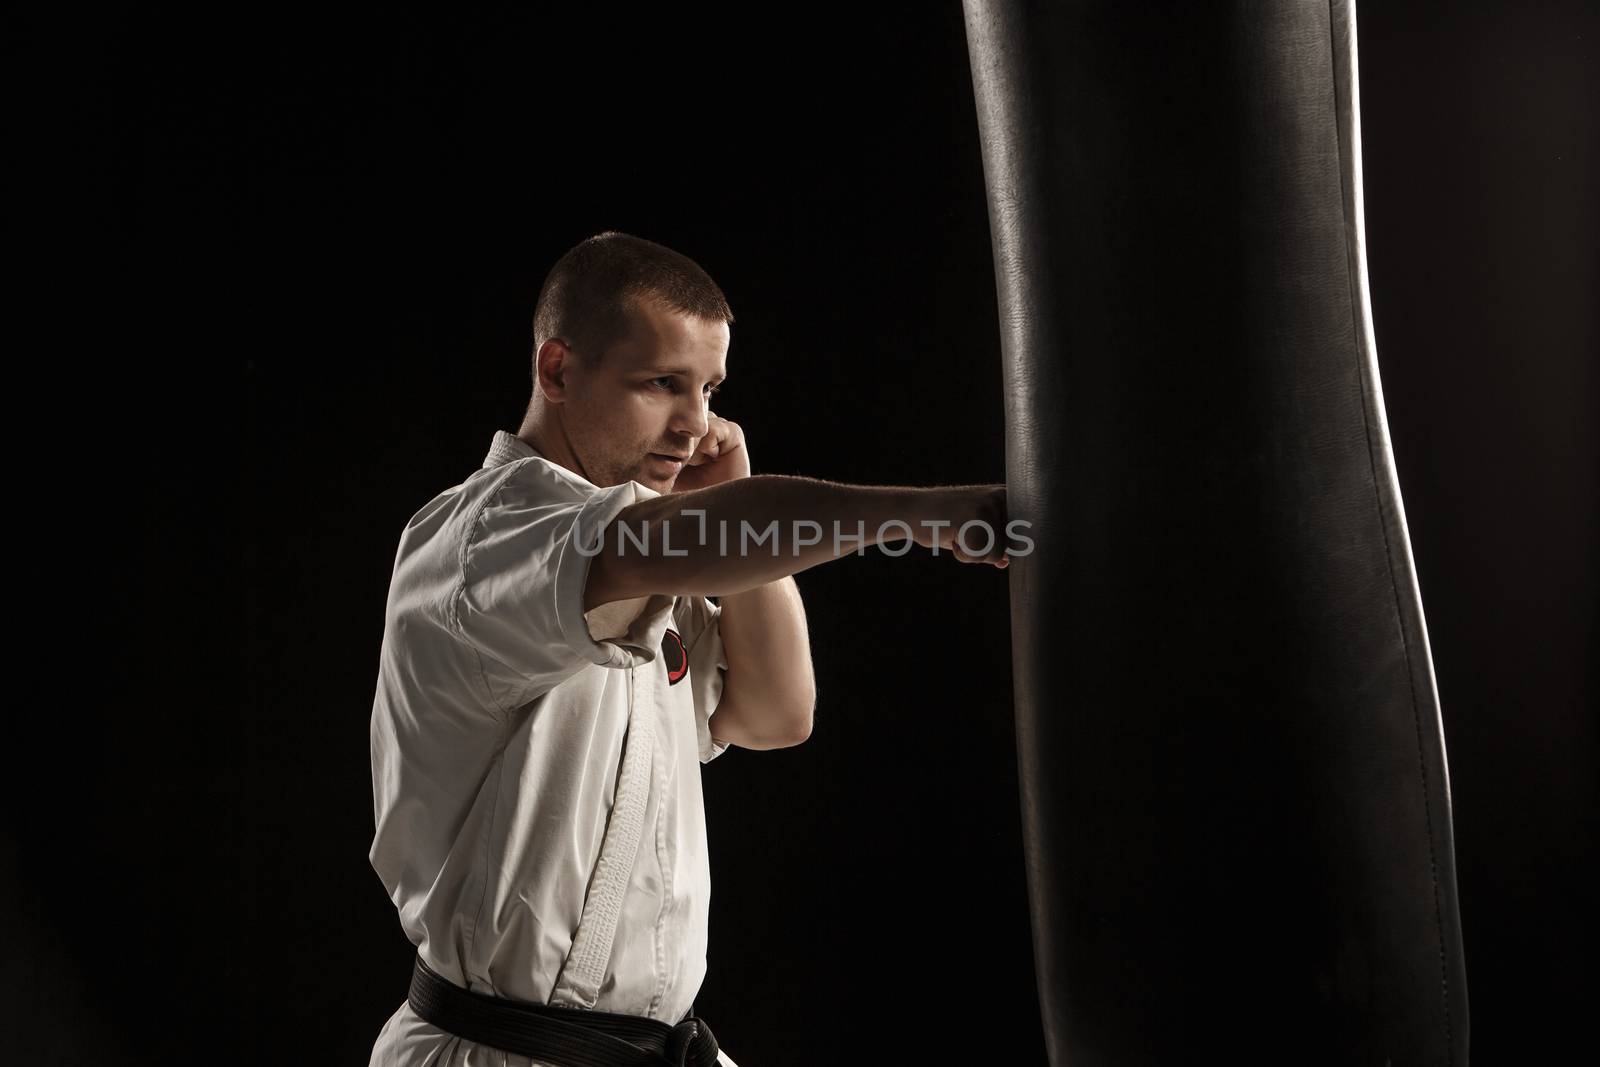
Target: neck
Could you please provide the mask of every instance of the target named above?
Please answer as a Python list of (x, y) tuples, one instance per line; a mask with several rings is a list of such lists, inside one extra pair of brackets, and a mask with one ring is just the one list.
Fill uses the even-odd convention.
[(557, 408), (552, 418), (546, 410), (529, 411), (516, 435), (546, 459), (588, 480), (589, 476), (574, 452)]

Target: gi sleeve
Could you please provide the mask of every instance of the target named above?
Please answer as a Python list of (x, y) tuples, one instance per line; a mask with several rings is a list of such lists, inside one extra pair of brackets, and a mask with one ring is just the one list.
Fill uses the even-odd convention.
[[(625, 668), (638, 660), (612, 640), (597, 639), (584, 612), (583, 598), (589, 570), (603, 532), (626, 506), (656, 494), (630, 481), (585, 496), (554, 492), (537, 470), (525, 477), (511, 477), (488, 499), (465, 533), (455, 617), (461, 637), (472, 647), (518, 674), (537, 692), (547, 691), (590, 663)], [(627, 632), (627, 622), (655, 598), (644, 598), (596, 607), (597, 628), (606, 638)], [(604, 535), (611, 545), (618, 533), (610, 529)]]
[(689, 666), (688, 682), (693, 698), (700, 763), (707, 763), (724, 752), (728, 746), (711, 738), (710, 721), (720, 700), (728, 667), (720, 634), (721, 607), (701, 595), (679, 596), (675, 609), (675, 618), (684, 646)]

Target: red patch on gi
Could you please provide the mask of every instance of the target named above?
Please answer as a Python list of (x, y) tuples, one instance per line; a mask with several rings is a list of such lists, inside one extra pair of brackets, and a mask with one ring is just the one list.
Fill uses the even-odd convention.
[(688, 672), (687, 656), (679, 634), (671, 628), (665, 632), (662, 642), (662, 652), (668, 673), (669, 685), (677, 684)]

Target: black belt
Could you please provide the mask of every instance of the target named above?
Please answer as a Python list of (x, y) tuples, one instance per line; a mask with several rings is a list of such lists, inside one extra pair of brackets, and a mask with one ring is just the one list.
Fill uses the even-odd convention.
[(443, 978), (426, 965), (418, 953), (408, 996), (412, 1009), (427, 1022), (460, 1038), (567, 1067), (716, 1067), (719, 1047), (708, 1025), (692, 1014), (675, 1026), (645, 1017), (598, 1011), (557, 1007), (507, 1000), (465, 990)]

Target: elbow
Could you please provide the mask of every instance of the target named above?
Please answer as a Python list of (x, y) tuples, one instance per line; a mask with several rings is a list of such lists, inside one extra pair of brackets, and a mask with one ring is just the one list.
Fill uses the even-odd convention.
[(814, 713), (816, 701), (814, 691), (810, 691), (802, 702), (787, 717), (788, 728), (786, 732), (786, 742), (783, 747), (793, 747), (804, 743), (811, 735), (814, 723)]
[(713, 735), (744, 748), (762, 750), (792, 747), (802, 744), (811, 737), (816, 701), (816, 690), (813, 678), (789, 679), (785, 683), (752, 686), (748, 677), (736, 668), (729, 670), (722, 695), (712, 718), (713, 728), (723, 732)]
[(741, 730), (741, 736), (732, 737), (733, 743), (754, 750), (771, 750), (798, 746), (810, 738), (813, 722), (813, 703), (798, 702), (784, 706), (767, 703), (765, 712), (758, 721)]
[(812, 718), (808, 715), (803, 718), (797, 717), (787, 720), (783, 728), (770, 734), (761, 748), (774, 749), (796, 747), (808, 740), (811, 734)]

